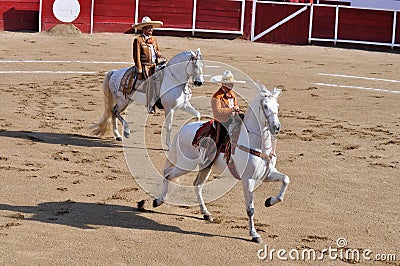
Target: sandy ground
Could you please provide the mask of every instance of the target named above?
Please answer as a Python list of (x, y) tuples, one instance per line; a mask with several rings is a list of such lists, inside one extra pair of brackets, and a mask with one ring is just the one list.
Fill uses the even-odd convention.
[[(114, 34), (64, 34), (0, 32), (0, 199), (0, 265), (263, 265), (311, 264), (344, 265), (351, 263), (362, 265), (399, 265), (400, 261), (400, 156), (400, 89), (399, 77), (400, 54), (311, 46), (292, 46), (251, 43), (247, 41), (164, 37), (158, 37), (164, 55), (168, 58), (182, 51), (201, 47), (204, 59), (230, 64), (270, 87), (277, 86), (283, 89), (280, 104), (280, 118), (283, 126), (278, 145), (278, 168), (292, 179), (284, 201), (270, 208), (263, 207), (265, 199), (277, 193), (280, 187), (278, 183), (263, 183), (255, 193), (256, 226), (269, 250), (313, 249), (320, 253), (329, 247), (336, 248), (337, 238), (346, 238), (349, 249), (363, 251), (370, 248), (372, 260), (356, 262), (345, 258), (330, 259), (328, 255), (320, 262), (294, 260), (283, 254), (289, 261), (281, 261), (275, 252), (272, 259), (259, 259), (257, 253), (264, 245), (252, 243), (248, 235), (248, 225), (241, 186), (237, 184), (229, 193), (208, 205), (217, 222), (211, 223), (203, 221), (197, 207), (181, 207), (167, 204), (141, 213), (136, 207), (137, 202), (148, 197), (134, 179), (126, 163), (122, 145), (110, 135), (102, 139), (92, 135), (89, 126), (97, 122), (103, 111), (102, 79), (107, 70), (128, 66), (131, 59), (132, 35)], [(163, 112), (151, 117), (150, 130), (154, 131), (154, 147), (159, 146)], [(7, 71), (89, 71), (85, 74), (47, 73), (11, 73)], [(218, 87), (208, 84), (193, 90), (195, 95), (209, 95)], [(398, 261), (380, 261), (374, 258), (378, 254), (396, 254)], [(152, 149), (156, 153), (162, 166), (163, 151)], [(332, 87), (315, 83), (335, 84), (354, 87)], [(40, 60), (44, 62), (18, 62), (12, 60)], [(361, 88), (380, 88), (386, 91), (361, 90)], [(370, 79), (351, 78), (346, 76), (369, 77)], [(338, 74), (347, 76), (320, 75)]]

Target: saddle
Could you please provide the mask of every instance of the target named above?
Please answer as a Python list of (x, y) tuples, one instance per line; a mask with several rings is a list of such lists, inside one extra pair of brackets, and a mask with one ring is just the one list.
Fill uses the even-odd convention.
[[(133, 67), (128, 68), (126, 72), (124, 74), (121, 80), (120, 85), (120, 91), (122, 91), (127, 100), (128, 96), (132, 94), (133, 90), (138, 90), (134, 88), (138, 79), (138, 74), (136, 66), (131, 66)], [(161, 83), (163, 79), (163, 71), (160, 70), (163, 70), (166, 66), (167, 62), (164, 58), (164, 60), (159, 62), (156, 66), (156, 68), (155, 72), (152, 77), (153, 78), (155, 82), (157, 87), (156, 91), (157, 91), (159, 95), (159, 88), (161, 87)], [(156, 105), (161, 109), (163, 109), (162, 105), (160, 100), (158, 98)]]
[[(234, 154), (234, 148), (232, 149), (231, 139), (228, 133), (222, 142), (223, 143), (217, 143), (218, 137), (220, 131), (214, 127), (214, 120), (209, 120), (211, 121), (206, 122), (197, 130), (194, 138), (191, 144), (195, 147), (201, 147), (206, 149), (206, 153), (213, 158), (206, 158), (207, 161), (210, 161), (211, 166), (212, 164), (220, 153), (223, 153), (229, 170), (234, 177), (239, 180), (241, 179), (237, 172), (231, 155)], [(232, 136), (234, 139), (234, 141), (237, 141), (239, 131), (237, 131)], [(215, 144), (217, 144), (217, 148), (219, 145), (219, 149), (215, 151)], [(222, 126), (221, 124), (217, 123), (217, 126)]]
[(135, 66), (131, 66), (133, 67), (128, 68), (126, 72), (124, 74), (121, 80), (120, 85), (120, 91), (122, 91), (125, 98), (127, 98), (129, 94), (130, 96), (134, 89), (138, 78), (138, 74), (137, 69)]

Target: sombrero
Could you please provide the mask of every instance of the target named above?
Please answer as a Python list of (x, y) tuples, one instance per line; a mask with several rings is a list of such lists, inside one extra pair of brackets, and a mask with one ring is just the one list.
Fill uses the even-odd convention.
[(236, 80), (235, 80), (233, 75), (231, 71), (227, 70), (225, 70), (223, 74), (224, 75), (220, 75), (214, 76), (210, 79), (211, 82), (218, 83), (246, 83), (246, 81)]
[(140, 30), (144, 29), (142, 28), (148, 26), (153, 26), (153, 28), (157, 28), (162, 26), (163, 24), (163, 22), (161, 21), (152, 21), (150, 17), (146, 16), (142, 18), (142, 21), (143, 22), (132, 25), (132, 28)]

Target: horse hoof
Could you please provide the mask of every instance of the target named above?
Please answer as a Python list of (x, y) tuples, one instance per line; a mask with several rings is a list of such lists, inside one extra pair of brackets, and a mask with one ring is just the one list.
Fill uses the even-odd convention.
[(139, 211), (145, 211), (144, 204), (145, 206), (145, 200), (140, 200), (142, 201), (137, 202), (137, 207)]
[(211, 215), (204, 214), (206, 215), (203, 216), (204, 220), (205, 220), (209, 222), (213, 222), (213, 219)]
[(253, 237), (252, 240), (252, 242), (259, 243), (257, 244), (262, 244), (263, 242), (262, 238), (260, 237)]
[(156, 199), (154, 199), (153, 202), (153, 207), (155, 208), (161, 206), (164, 202), (160, 200)]
[(118, 141), (122, 141), (122, 137), (116, 137), (117, 142)]
[(270, 197), (266, 199), (265, 203), (265, 207), (271, 207), (272, 205), (271, 200), (272, 202), (272, 197)]
[(127, 138), (131, 137), (130, 136), (130, 132), (124, 132), (124, 136)]

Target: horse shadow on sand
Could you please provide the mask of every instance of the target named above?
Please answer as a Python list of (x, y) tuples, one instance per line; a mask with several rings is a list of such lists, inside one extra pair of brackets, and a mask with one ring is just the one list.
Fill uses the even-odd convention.
[(69, 145), (89, 147), (108, 147), (112, 148), (121, 146), (119, 144), (109, 140), (100, 139), (96, 137), (92, 137), (78, 134), (56, 133), (44, 132), (22, 131), (14, 131), (0, 130), (0, 137), (7, 137), (12, 138), (29, 140), (33, 142), (41, 143), (54, 144)]
[(18, 219), (24, 221), (37, 221), (45, 223), (64, 225), (82, 229), (96, 229), (103, 226), (116, 227), (130, 229), (148, 230), (164, 232), (172, 232), (199, 236), (204, 237), (223, 237), (248, 241), (244, 238), (222, 235), (218, 235), (201, 232), (191, 231), (187, 231), (175, 226), (162, 224), (151, 219), (144, 217), (145, 212), (150, 212), (159, 215), (170, 215), (182, 218), (201, 219), (196, 217), (176, 214), (170, 214), (152, 211), (144, 211), (137, 208), (122, 205), (67, 201), (63, 202), (45, 202), (41, 203), (36, 206), (14, 206), (6, 204), (0, 204), (0, 210), (16, 212), (7, 216), (3, 214), (6, 217)]
[[(37, 143), (57, 144), (64, 145), (69, 145), (85, 147), (122, 148), (121, 142), (117, 142), (113, 139), (102, 139), (98, 137), (94, 137), (77, 134), (57, 133), (42, 132), (24, 131), (14, 131), (0, 130), (0, 137), (5, 137), (28, 140)], [(138, 149), (160, 151), (167, 151), (163, 148), (153, 147), (148, 147), (125, 146), (125, 148), (132, 149)]]

